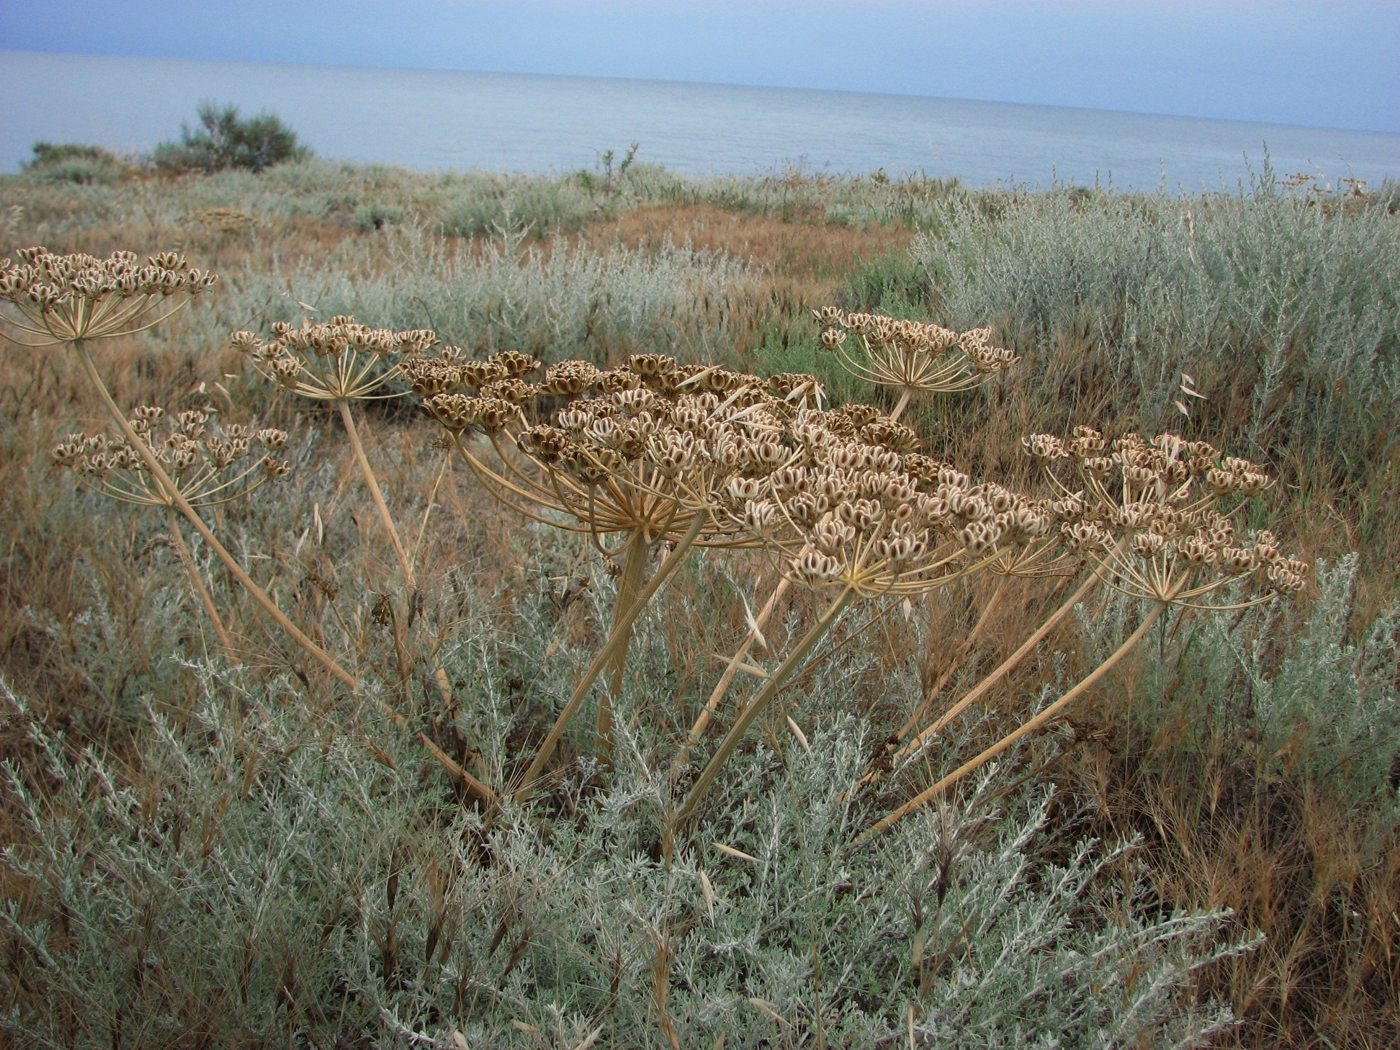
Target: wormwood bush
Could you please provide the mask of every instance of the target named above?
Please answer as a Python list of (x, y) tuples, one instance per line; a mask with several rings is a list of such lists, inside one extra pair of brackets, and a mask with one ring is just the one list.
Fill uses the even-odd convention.
[(897, 224), (922, 229), (935, 222), (948, 198), (964, 195), (956, 180), (932, 178), (920, 173), (893, 180), (880, 171), (871, 175), (835, 174), (811, 171), (799, 165), (757, 177), (722, 176), (694, 181), (687, 188), (692, 198), (733, 210), (776, 215), (788, 221), (820, 221), (842, 226), (861, 226), (879, 223)]
[[(411, 326), (429, 323), (444, 342), (474, 349), (518, 348), (549, 362), (578, 356), (602, 363), (610, 356), (646, 347), (687, 359), (702, 359), (731, 341), (726, 334), (734, 314), (733, 299), (758, 277), (743, 263), (725, 255), (672, 244), (654, 252), (617, 246), (596, 253), (559, 241), (526, 246), (519, 229), (505, 230), (480, 250), (446, 244), (407, 224), (383, 231), (384, 270), (365, 274), (362, 247), (346, 244), (333, 267), (318, 259), (303, 259), (283, 273), (228, 276), (227, 317), (294, 321), (305, 315), (305, 302), (326, 316), (342, 313), (375, 317), (381, 324)], [(212, 312), (192, 322), (211, 326), (200, 333), (216, 343), (224, 339), (226, 322)]]
[[(1146, 800), (1152, 818), (1140, 825), (1153, 844), (1155, 879), (1189, 907), (1231, 901), (1236, 929), (1258, 930), (1265, 938), (1258, 951), (1214, 969), (1206, 983), (1231, 998), (1245, 1021), (1244, 1041), (1306, 1046), (1324, 1034), (1335, 1045), (1390, 1045), (1400, 1025), (1395, 967), (1396, 848), (1400, 827), (1400, 665), (1395, 608), (1383, 612), (1369, 625), (1354, 622), (1358, 558), (1350, 555), (1318, 570), (1319, 599), (1308, 609), (1262, 609), (1175, 626), (1140, 650), (1132, 701), (1115, 721), (1116, 755), (1081, 786), (1106, 813), (1136, 808), (1113, 798), (1116, 790)], [(1113, 626), (1133, 614), (1121, 601), (1081, 628), (1089, 658), (1113, 645)]]
[(57, 144), (36, 141), (32, 147), (33, 157), (22, 164), (22, 171), (29, 177), (39, 181), (84, 184), (114, 184), (130, 171), (130, 165), (111, 152), (99, 146), (67, 143)]
[(444, 195), (437, 232), (449, 236), (475, 236), (492, 234), (499, 227), (519, 226), (535, 237), (578, 229), (595, 211), (594, 202), (583, 188), (570, 181), (539, 177), (480, 176)]
[[(1224, 730), (1237, 737), (1251, 736), (1275, 776), (1289, 769), (1311, 783), (1324, 784), (1359, 813), (1372, 813), (1384, 822), (1400, 822), (1400, 794), (1392, 780), (1400, 750), (1400, 608), (1385, 610), (1351, 642), (1358, 557), (1351, 553), (1332, 565), (1318, 567), (1318, 597), (1303, 614), (1279, 608), (1254, 609), (1236, 618), (1209, 618), (1187, 629), (1183, 640), (1154, 662), (1144, 688), (1163, 696), (1181, 689), (1184, 680), (1190, 695), (1212, 697), (1216, 704), (1199, 728)], [(1088, 647), (1111, 644), (1110, 615), (1086, 627)], [(1169, 710), (1143, 706), (1149, 717), (1164, 718)]]
[[(1280, 188), (1266, 171), (1245, 193), (1191, 199), (1068, 193), (1003, 197), (995, 210), (963, 196), (940, 202), (937, 232), (917, 239), (913, 252), (939, 292), (941, 310), (952, 324), (996, 319), (1035, 372), (1052, 376), (1076, 368), (1102, 402), (1156, 424), (1171, 418), (1181, 372), (1190, 373), (1212, 401), (1194, 406), (1194, 414), (1213, 427), (1242, 435), (1259, 451), (1334, 449), (1338, 470), (1355, 477), (1394, 431), (1400, 408), (1394, 393), (1400, 380), (1400, 250), (1395, 217), (1369, 213), (1364, 221), (1348, 221)], [(1056, 360), (1066, 347), (1079, 347), (1068, 361)], [(1054, 381), (1041, 385), (1052, 394), (1060, 389)]]
[[(844, 690), (825, 678), (793, 716), (810, 727), (808, 751), (794, 742), (745, 754), (715, 805), (710, 831), (718, 844), (663, 865), (643, 851), (666, 793), (664, 777), (632, 758), (646, 751), (621, 739), (616, 777), (546, 836), (525, 811), (509, 809), (487, 825), (414, 761), (414, 743), (346, 710), (309, 720), (290, 680), (253, 681), (199, 664), (196, 716), (178, 725), (148, 707), (139, 763), (121, 769), (97, 750), (68, 748), (42, 731), (13, 690), (3, 689), (6, 724), (26, 737), (38, 758), (29, 773), (7, 766), (6, 789), (27, 836), (0, 854), (7, 875), (31, 886), (4, 909), (6, 1029), (21, 1042), (78, 1046), (165, 1045), (195, 1037), (220, 1045), (401, 1045), (535, 1047), (579, 1044), (649, 1046), (671, 1033), (684, 1045), (807, 1046), (817, 1034), (832, 1046), (915, 1045), (1184, 1046), (1226, 1023), (1224, 1012), (1178, 1001), (1195, 968), (1219, 954), (1216, 916), (1157, 915), (1137, 884), (1131, 852), (1082, 841), (1066, 852), (1060, 814), (1042, 789), (1000, 790), (986, 777), (961, 801), (903, 825), (874, 851), (844, 848), (863, 815), (830, 789), (856, 780), (869, 745), (859, 720), (829, 712)], [(472, 629), (478, 705), (509, 703), (490, 673), (500, 632), (485, 622)], [(387, 746), (376, 761), (355, 737), (371, 731)], [(566, 796), (583, 790), (583, 778), (559, 786)]]

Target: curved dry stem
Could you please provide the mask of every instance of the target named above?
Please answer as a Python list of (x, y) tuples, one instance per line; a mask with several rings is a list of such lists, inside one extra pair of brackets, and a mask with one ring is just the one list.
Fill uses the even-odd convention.
[(412, 563), (402, 543), (397, 529), (384, 499), (376, 476), (365, 453), (348, 401), (340, 399), (336, 403), (343, 426), (348, 436), (359, 468), (385, 530), (390, 540), (404, 576), (404, 582), (410, 592), (416, 589), (417, 585)]
[(180, 528), (180, 518), (174, 508), (166, 505), (165, 509), (172, 543), (183, 566), (227, 657), (235, 664), (239, 663), (232, 641), (209, 591), (204, 582)]
[(580, 679), (570, 699), (560, 713), (514, 793), (516, 801), (524, 800), (556, 747), (569, 723), (577, 713), (592, 686), (602, 672), (610, 666), (616, 651), (619, 632), (628, 631), (651, 598), (679, 567), (708, 520), (707, 515), (698, 514), (687, 531), (676, 543), (675, 547), (628, 608), (617, 617), (608, 639)]
[(693, 817), (700, 802), (750, 726), (787, 683), (793, 672), (804, 663), (809, 653), (827, 633), (858, 593), (853, 587), (844, 588), (823, 614), (809, 629), (762, 688), (745, 707), (723, 738), (679, 809), (669, 823), (669, 838), (673, 839)]
[[(246, 591), (302, 649), (334, 677), (354, 692), (359, 692), (359, 679), (346, 670), (328, 653), (312, 640), (285, 615), (263, 588), (254, 581), (218, 539), (182, 494), (144, 441), (134, 430), (117, 405), (96, 367), (91, 355), (81, 341), (71, 343), (85, 374), (97, 392), (115, 423), (157, 482), (170, 497), (170, 507), (188, 520), (211, 550)], [(489, 788), (474, 777), (421, 731), (416, 731), (417, 739), (442, 766), (485, 802), (494, 803), (495, 795)], [(380, 707), (398, 726), (408, 727), (408, 719), (384, 700), (376, 700)]]
[[(1084, 598), (1100, 579), (1096, 574), (1091, 573), (1074, 593), (1057, 609), (1010, 655), (931, 725), (921, 731), (893, 756), (893, 762), (900, 762), (912, 756), (933, 737), (968, 707), (980, 699), (1019, 664)], [(862, 783), (867, 783), (874, 779), (874, 774), (867, 774)]]
[(777, 606), (791, 585), (791, 579), (782, 577), (753, 621), (744, 640), (728, 661), (725, 669), (674, 760), (674, 766), (678, 768), (688, 761), (690, 752), (704, 734), (728, 691), (738, 671), (744, 664), (748, 655)]
[(1160, 617), (1170, 603), (1163, 602), (1154, 606), (1138, 627), (1105, 661), (1057, 700), (1032, 718), (904, 804), (886, 815), (860, 835), (852, 844), (859, 846), (892, 827), (897, 822), (938, 796), (959, 779), (990, 761), (1023, 737), (1041, 727), (1108, 673), (1141, 639)]

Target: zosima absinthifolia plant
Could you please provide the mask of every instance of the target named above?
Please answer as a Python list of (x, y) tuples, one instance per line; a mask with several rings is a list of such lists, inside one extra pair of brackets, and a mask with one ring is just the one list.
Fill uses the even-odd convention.
[[(1116, 590), (1148, 605), (1138, 624), (1113, 652), (1053, 703), (1025, 714), (992, 745), (869, 824), (860, 840), (876, 836), (1050, 720), (1107, 674), (1168, 611), (1239, 607), (1300, 586), (1307, 567), (1283, 554), (1269, 532), (1246, 534), (1236, 523), (1244, 506), (1271, 484), (1257, 465), (1174, 435), (1109, 437), (1084, 427), (1065, 438), (1036, 435), (1025, 446), (1043, 465), (1047, 488), (1036, 494), (972, 476), (930, 450), (900, 417), (915, 397), (962, 393), (993, 379), (1016, 360), (981, 329), (959, 334), (932, 325), (829, 310), (818, 313), (826, 344), (846, 368), (896, 394), (891, 413), (859, 402), (829, 409), (811, 375), (763, 376), (641, 352), (608, 369), (578, 359), (549, 365), (510, 349), (477, 360), (422, 329), (391, 333), (339, 316), (326, 323), (278, 324), (269, 339), (239, 332), (232, 339), (256, 369), (290, 393), (334, 406), (410, 596), (418, 584), (414, 545), (406, 544), (367, 456), (354, 403), (415, 395), (444, 430), (443, 442), (490, 494), (524, 517), (575, 533), (616, 565), (619, 581), (607, 633), (544, 737), (508, 759), (507, 783), (490, 783), (462, 766), (416, 726), (416, 737), (488, 812), (506, 795), (527, 802), (543, 778), (567, 775), (557, 746), (596, 689), (598, 721), (578, 750), (607, 767), (614, 747), (614, 718), (635, 622), (695, 549), (766, 551), (777, 573), (772, 595), (685, 736), (656, 758), (670, 767), (676, 794), (663, 834), (663, 853), (684, 847), (737, 751), (804, 669), (831, 654), (824, 642), (853, 606), (867, 606), (873, 617), (934, 606), (946, 594), (965, 602), (985, 573), (997, 577), (989, 605), (1011, 587), (1076, 586), (1003, 661), (968, 687), (964, 673), (988, 618), (986, 609), (925, 696), (858, 783), (835, 788), (868, 808), (873, 784), (894, 790), (919, 774), (918, 759), (949, 722), (983, 699), (1095, 588)], [(219, 543), (199, 511), (207, 502), (235, 498), (282, 470), (274, 454), (283, 438), (213, 420), (143, 408), (128, 416), (111, 399), (85, 343), (154, 325), (213, 281), (172, 256), (159, 256), (143, 269), (125, 254), (104, 262), (34, 249), (0, 275), (10, 323), (33, 345), (71, 345), (109, 410), (120, 438), (75, 436), (59, 447), (59, 460), (121, 499), (160, 506), (187, 523), (273, 620), (331, 677), (358, 693), (366, 683), (292, 620)], [(762, 684), (732, 711), (721, 704), (765, 617), (790, 586), (817, 593), (817, 605), (796, 612), (796, 638), (768, 669), (752, 668)], [(714, 720), (723, 730), (697, 771), (690, 766)], [(955, 680), (962, 691), (956, 700), (942, 693)]]
[[(236, 649), (211, 595), (198, 573), (178, 527), (181, 521), (188, 524), (233, 578), (296, 645), (342, 685), (358, 693), (362, 681), (293, 621), (211, 530), (200, 509), (249, 494), (260, 480), (287, 473), (286, 462), (268, 457), (241, 468), (237, 465), (251, 452), (254, 438), (269, 451), (279, 450), (287, 439), (280, 431), (237, 424), (213, 425), (206, 412), (176, 414), (173, 427), (158, 426), (167, 413), (159, 406), (141, 406), (129, 417), (117, 404), (96, 363), (89, 343), (143, 332), (166, 320), (215, 283), (215, 275), (188, 266), (178, 253), (160, 253), (139, 266), (135, 253), (117, 252), (104, 259), (84, 254), (58, 254), (37, 246), (19, 253), (19, 262), (0, 261), (0, 301), (10, 306), (3, 318), (15, 342), (28, 347), (65, 347), (74, 354), (120, 436), (72, 435), (56, 448), (55, 459), (124, 502), (164, 507), (172, 529), (172, 540), (227, 655), (236, 658)], [(490, 792), (425, 734), (418, 731), (418, 739), (443, 766), (479, 797), (491, 799)], [(380, 705), (399, 724), (407, 720), (381, 698)]]
[[(194, 509), (210, 508), (245, 498), (267, 481), (285, 476), (291, 469), (287, 460), (280, 458), (288, 437), (284, 430), (225, 423), (201, 409), (184, 410), (171, 417), (160, 406), (137, 406), (127, 423), (144, 447), (161, 467), (183, 499)], [(124, 436), (71, 434), (52, 450), (55, 466), (70, 469), (80, 481), (124, 503), (160, 509), (166, 518), (168, 536), (227, 656), (237, 662), (237, 648), (200, 573), (182, 530), (182, 518), (169, 492), (152, 473), (140, 449)]]
[[(662, 354), (635, 354), (618, 368), (603, 370), (578, 359), (552, 365), (532, 380), (541, 363), (509, 350), (482, 361), (437, 360), (414, 364), (409, 377), (428, 396), (425, 405), (486, 489), (527, 517), (587, 536), (598, 552), (619, 563), (619, 583), (609, 635), (523, 773), (516, 795), (527, 794), (600, 675), (609, 674), (609, 690), (598, 702), (597, 753), (606, 762), (612, 747), (612, 700), (620, 692), (633, 625), (647, 603), (671, 577), (693, 547), (742, 548), (760, 543), (741, 519), (716, 513), (736, 481), (780, 468), (804, 454), (791, 424), (820, 393), (811, 376), (783, 375), (766, 380), (714, 366), (685, 366)], [(669, 553), (652, 568), (663, 545)]]
[[(1271, 485), (1271, 478), (1254, 463), (1168, 433), (1149, 439), (1130, 433), (1111, 442), (1096, 429), (1080, 426), (1069, 440), (1041, 434), (1025, 439), (1026, 450), (1043, 463), (1050, 491), (1018, 507), (1004, 490), (940, 491), (955, 527), (988, 530), (998, 555), (978, 567), (1000, 577), (977, 622), (952, 655), (923, 700), (887, 742), (887, 751), (859, 783), (866, 788), (891, 771), (907, 770), (949, 724), (992, 692), (1095, 588), (1106, 587), (1151, 603), (1141, 622), (1110, 655), (1058, 699), (1030, 715), (975, 756), (872, 824), (860, 840), (879, 834), (1046, 723), (1105, 676), (1169, 609), (1229, 609), (1268, 600), (1274, 593), (1300, 589), (1307, 566), (1282, 554), (1270, 532), (1237, 539), (1234, 520), (1245, 501)], [(991, 344), (989, 329), (959, 333), (937, 326), (867, 314), (848, 314), (830, 307), (815, 311), (825, 346), (851, 374), (897, 393), (896, 417), (918, 393), (946, 393), (973, 389), (1016, 362), (1013, 354)], [(951, 704), (942, 694), (975, 647), (995, 605), (1014, 583), (1025, 587), (1046, 576), (1063, 584), (1078, 575), (1082, 581), (1007, 657)], [(1254, 576), (1265, 592), (1249, 598), (1221, 597), (1227, 586)], [(942, 481), (961, 476), (955, 467), (941, 466)]]
[[(968, 392), (984, 385), (1017, 362), (1015, 354), (991, 343), (991, 328), (982, 328), (959, 332), (938, 325), (868, 313), (848, 313), (830, 305), (812, 312), (821, 327), (820, 344), (850, 374), (888, 392), (896, 400), (886, 418), (867, 405), (860, 409), (868, 415), (866, 439), (879, 441), (873, 435), (883, 427), (896, 441), (895, 451), (910, 451), (916, 442), (910, 430), (907, 439), (900, 431), (899, 419), (915, 398)], [(783, 575), (753, 618), (750, 631), (733, 655), (693, 728), (683, 755), (707, 728), (719, 708), (735, 676), (788, 591), (793, 578)], [(1023, 564), (1011, 567), (1004, 551), (997, 561), (1005, 573), (1027, 573), (1045, 549), (1022, 553)], [(906, 734), (919, 717), (916, 711), (898, 735)], [(974, 640), (970, 636), (965, 644), (969, 650)]]
[(273, 326), (273, 338), (266, 342), (250, 332), (240, 331), (231, 336), (233, 343), (262, 374), (292, 394), (334, 407), (351, 445), (356, 463), (384, 530), (394, 550), (405, 583), (410, 590), (417, 588), (415, 568), (365, 451), (352, 407), (355, 402), (383, 401), (409, 393), (401, 378), (403, 364), (424, 353), (438, 342), (434, 333), (427, 330), (388, 331), (360, 324), (349, 316), (336, 316), (326, 323), (304, 323), (299, 327), (281, 321)]

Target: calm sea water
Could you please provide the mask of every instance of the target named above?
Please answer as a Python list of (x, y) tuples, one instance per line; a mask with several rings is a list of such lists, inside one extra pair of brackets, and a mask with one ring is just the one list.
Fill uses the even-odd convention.
[(200, 101), (235, 102), (247, 116), (265, 109), (277, 114), (322, 157), (426, 169), (475, 169), (554, 174), (596, 165), (602, 151), (640, 143), (638, 159), (687, 175), (762, 174), (797, 167), (813, 172), (860, 173), (882, 168), (889, 173), (955, 177), (970, 185), (1106, 184), (1121, 189), (1184, 191), (1234, 189), (1269, 160), (1275, 172), (1361, 178), (1374, 186), (1400, 175), (1400, 135), (906, 96), (615, 79), (464, 72), (241, 64), (0, 51), (5, 103), (0, 122), (0, 171), (16, 171), (35, 141), (92, 143), (132, 153), (175, 138)]

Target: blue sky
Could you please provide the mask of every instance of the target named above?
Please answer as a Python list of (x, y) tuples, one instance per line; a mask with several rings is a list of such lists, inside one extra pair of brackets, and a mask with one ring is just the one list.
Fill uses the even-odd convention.
[(462, 69), (613, 76), (854, 90), (1098, 108), (1400, 132), (1400, 0), (723, 0), (0, 0), (0, 49), (80, 52), (263, 62)]

